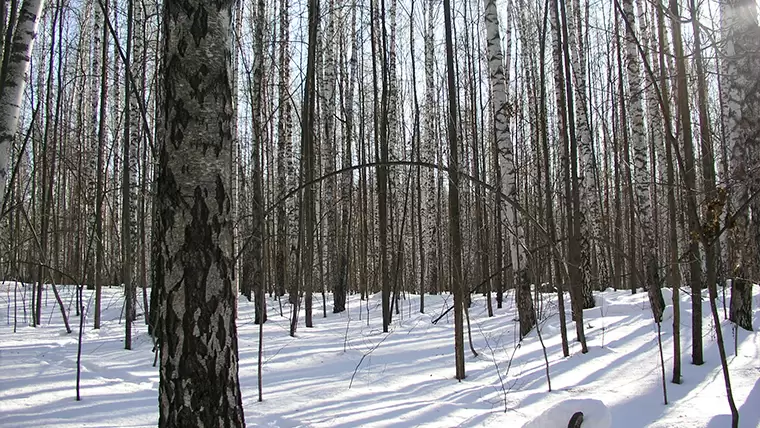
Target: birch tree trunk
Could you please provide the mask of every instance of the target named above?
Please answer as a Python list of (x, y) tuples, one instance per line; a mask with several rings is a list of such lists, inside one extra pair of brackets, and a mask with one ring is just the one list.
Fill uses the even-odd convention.
[[(596, 163), (592, 146), (591, 131), (587, 108), (588, 104), (587, 95), (586, 60), (582, 22), (580, 13), (583, 3), (579, 0), (568, 0), (568, 38), (574, 94), (574, 101), (576, 124), (576, 136), (581, 157), (581, 172), (578, 182), (582, 207), (578, 212), (580, 227), (580, 256), (584, 282), (582, 285), (583, 309), (593, 308), (595, 304), (593, 290), (600, 290), (598, 279), (592, 272), (593, 240), (601, 237), (601, 221), (599, 201), (596, 195), (595, 177), (596, 173)], [(589, 210), (587, 215), (585, 207)]]
[[(572, 123), (569, 119), (571, 111), (568, 107), (568, 99), (571, 93), (566, 90), (566, 85), (570, 80), (569, 70), (565, 68), (570, 66), (563, 50), (563, 37), (567, 32), (562, 24), (565, 19), (564, 4), (561, 0), (552, 0), (549, 6), (552, 37), (552, 60), (554, 68), (554, 86), (557, 109), (557, 124), (559, 137), (560, 155), (560, 167), (564, 182), (565, 206), (565, 221), (567, 225), (566, 234), (570, 236), (570, 241), (575, 241), (572, 217), (573, 207), (570, 180), (570, 124)], [(565, 278), (570, 284), (569, 288), (571, 300), (572, 314), (576, 329), (576, 336), (581, 344), (583, 353), (587, 353), (583, 320), (582, 290), (578, 278), (582, 273), (577, 266), (571, 266), (565, 261), (564, 268)], [(570, 252), (573, 242), (568, 242), (568, 257), (572, 263), (578, 257)]]
[(22, 99), (31, 57), (31, 53), (38, 23), (38, 18), (43, 6), (44, 0), (24, 0), (21, 7), (12, 40), (12, 45), (7, 64), (5, 76), (0, 93), (0, 207), (5, 207), (6, 182), (9, 175), (9, 160), (10, 148), (17, 130)]
[(232, 226), (229, 184), (233, 109), (230, 74), (231, 64), (231, 1), (212, 2), (204, 1), (177, 2), (170, 0), (164, 3), (164, 82), (162, 114), (165, 118), (162, 144), (160, 148), (157, 205), (157, 236), (161, 249), (158, 255), (158, 285), (164, 293), (161, 310), (164, 329), (160, 342), (159, 427), (206, 426), (243, 427), (244, 419), (238, 376), (238, 347), (234, 314), (236, 294), (233, 289), (231, 275), (233, 259), (231, 252)]
[[(503, 302), (503, 284), (502, 261), (502, 199), (501, 195), (502, 181), (499, 152), (500, 132), (504, 132), (506, 117), (504, 110), (506, 101), (506, 80), (504, 74), (504, 64), (501, 46), (501, 40), (499, 23), (495, 0), (488, 0), (485, 4), (484, 18), (485, 24), (487, 57), (492, 105), (491, 115), (494, 135), (492, 139), (492, 181), (498, 190), (494, 197), (495, 252), (494, 263), (495, 276), (493, 285), (496, 290), (497, 307), (501, 309)], [(497, 107), (497, 102), (502, 102), (501, 108)], [(499, 99), (493, 95), (499, 93)], [(511, 33), (506, 36), (511, 38)]]
[[(336, 29), (338, 13), (335, 0), (328, 0), (326, 14), (325, 38), (320, 42), (324, 61), (321, 68), (323, 76), (319, 93), (321, 100), (321, 121), (323, 125), (323, 131), (320, 145), (322, 158), (322, 173), (329, 174), (336, 170), (336, 148), (335, 119), (336, 111), (335, 92), (337, 75), (336, 70)], [(324, 180), (324, 193), (320, 203), (323, 210), (327, 236), (327, 287), (335, 294), (339, 287), (338, 272), (338, 254), (339, 244), (338, 240), (337, 193), (337, 177), (333, 176)], [(345, 299), (341, 302), (335, 301), (334, 312), (342, 312), (345, 307)]]
[[(494, 0), (488, 0), (486, 4), (485, 17), (489, 71), (493, 109), (494, 138), (498, 153), (498, 158), (494, 160), (494, 167), (498, 167), (498, 178), (497, 187), (512, 201), (517, 202), (517, 184), (513, 150), (509, 132), (509, 116), (511, 108), (507, 99), (507, 81), (505, 76), (503, 58), (501, 47), (498, 17)], [(513, 244), (510, 248), (510, 259), (515, 271), (515, 288), (521, 288), (528, 278), (522, 270), (528, 269), (524, 251), (519, 248), (524, 239), (522, 226), (516, 211), (513, 207), (507, 207), (506, 212), (507, 223), (514, 229)], [(521, 315), (521, 338), (535, 325), (535, 319), (529, 314), (533, 313), (531, 304), (523, 318)], [(497, 224), (501, 222), (497, 217)], [(497, 260), (497, 269), (500, 263)]]
[[(435, 60), (434, 43), (435, 39), (434, 24), (434, 0), (430, 0), (422, 3), (426, 7), (427, 17), (427, 26), (425, 31), (424, 44), (425, 92), (424, 117), (424, 125), (425, 133), (421, 143), (421, 162), (436, 163), (436, 147), (438, 143), (435, 127), (436, 114), (435, 91)], [(438, 208), (436, 196), (436, 172), (427, 168), (422, 174), (424, 185), (424, 216), (425, 232), (421, 245), (425, 248), (428, 284), (423, 284), (422, 295), (426, 290), (432, 294), (439, 289), (438, 264), (438, 250), (439, 232), (437, 228), (437, 214)], [(421, 312), (424, 312), (424, 304), (421, 302)]]
[(751, 204), (753, 218), (751, 223), (746, 203), (751, 196), (760, 190), (760, 180), (757, 173), (752, 174), (750, 170), (760, 159), (760, 141), (757, 136), (760, 131), (760, 95), (757, 88), (757, 83), (760, 76), (760, 35), (754, 1), (746, 0), (735, 0), (721, 3), (721, 30), (725, 41), (722, 55), (726, 70), (724, 85), (728, 100), (725, 120), (728, 136), (732, 175), (731, 186), (731, 206), (737, 211), (731, 232), (732, 238), (732, 286), (730, 319), (743, 329), (752, 330), (752, 284), (748, 279), (758, 274), (758, 261), (757, 240), (748, 238), (756, 235), (760, 221), (757, 213), (760, 208), (756, 198)]
[[(344, 72), (343, 80), (347, 80), (348, 86), (344, 103), (345, 119), (344, 136), (344, 150), (342, 162), (342, 167), (347, 169), (352, 163), (353, 153), (352, 148), (354, 137), (354, 96), (358, 70), (359, 38), (356, 31), (357, 21), (357, 6), (352, 4), (351, 11), (350, 31), (344, 45), (351, 43), (351, 54), (348, 66), (348, 73)], [(335, 308), (345, 310), (345, 303), (347, 298), (349, 278), (349, 265), (352, 229), (351, 220), (352, 216), (351, 197), (353, 193), (353, 173), (346, 173), (341, 176), (341, 200), (342, 204), (341, 221), (342, 235), (339, 241), (341, 246), (339, 253), (340, 276), (336, 292), (334, 312), (338, 312)], [(342, 307), (337, 306), (342, 303)]]
[[(652, 228), (652, 210), (649, 192), (651, 177), (649, 171), (649, 159), (642, 98), (642, 86), (640, 68), (641, 59), (638, 50), (638, 40), (634, 31), (637, 17), (633, 14), (633, 0), (623, 0), (623, 10), (627, 21), (626, 30), (626, 63), (628, 82), (628, 91), (631, 143), (634, 154), (634, 172), (636, 208), (636, 212), (642, 239), (642, 247), (645, 269), (643, 280), (648, 291), (649, 299), (655, 320), (659, 323), (662, 319), (664, 304), (660, 288), (656, 247), (657, 242), (654, 238)], [(640, 10), (639, 19), (644, 15)]]

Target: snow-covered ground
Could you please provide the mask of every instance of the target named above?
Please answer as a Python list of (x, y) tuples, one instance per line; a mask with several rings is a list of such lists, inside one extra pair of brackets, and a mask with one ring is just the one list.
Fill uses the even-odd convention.
[[(607, 291), (596, 295), (598, 306), (584, 312), (589, 353), (581, 355), (579, 343), (571, 342), (571, 357), (562, 358), (556, 306), (553, 296), (544, 296), (541, 329), (549, 358), (552, 393), (548, 389), (542, 348), (535, 331), (517, 347), (515, 312), (511, 293), (492, 319), (487, 317), (484, 298), (475, 295), (470, 313), (476, 358), (467, 348), (466, 380), (458, 382), (454, 379), (453, 316), (444, 317), (437, 325), (430, 322), (452, 303), (450, 296), (426, 296), (426, 314), (418, 313), (418, 295), (400, 301), (401, 314), (395, 315), (390, 334), (382, 333), (379, 294), (364, 302), (351, 295), (347, 313), (332, 314), (329, 294), (326, 318), (322, 318), (322, 300), (315, 295), (314, 328), (303, 328), (303, 313), (296, 338), (288, 336), (289, 305), (283, 304), (284, 317), (276, 300), (269, 299), (269, 321), (264, 325), (263, 402), (258, 402), (257, 377), (258, 326), (253, 323), (253, 304), (241, 299), (238, 326), (240, 353), (240, 379), (248, 427), (472, 426), (517, 428), (559, 409), (570, 411), (567, 400), (594, 404), (598, 411), (609, 410), (614, 428), (669, 427), (729, 427), (730, 417), (706, 293), (704, 302), (705, 365), (690, 365), (691, 305), (683, 295), (681, 320), (683, 384), (670, 384), (672, 361), (672, 307), (666, 311), (663, 332), (669, 406), (663, 404), (656, 333), (645, 293)], [(77, 334), (65, 334), (52, 291), (45, 297), (43, 327), (31, 328), (24, 320), (21, 298), (25, 290), (19, 286), (17, 301), (18, 331), (13, 333), (14, 307), (14, 283), (4, 283), (0, 289), (0, 427), (155, 426), (157, 419), (158, 368), (153, 367), (152, 342), (140, 317), (130, 352), (123, 350), (123, 322), (119, 322), (123, 300), (119, 289), (104, 289), (103, 329), (93, 331), (91, 318), (87, 318), (82, 357), (82, 401), (75, 401)], [(732, 385), (743, 428), (760, 427), (760, 333), (739, 332), (737, 356), (731, 324), (722, 322), (728, 352)], [(754, 327), (760, 327), (760, 288), (754, 287)], [(62, 287), (63, 299), (71, 309), (74, 287)], [(72, 316), (72, 327), (77, 328), (80, 318)], [(665, 290), (666, 301), (671, 302), (671, 291)], [(85, 303), (91, 302), (90, 293), (85, 290)], [(574, 326), (570, 324), (567, 331), (574, 338)], [(25, 296), (28, 307), (30, 288)]]

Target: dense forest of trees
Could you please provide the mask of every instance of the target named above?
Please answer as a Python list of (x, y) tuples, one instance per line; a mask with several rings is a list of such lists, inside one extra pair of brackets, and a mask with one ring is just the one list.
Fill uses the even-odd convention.
[[(565, 356), (568, 340), (578, 339), (586, 353), (583, 310), (596, 306), (593, 293), (608, 287), (646, 293), (658, 328), (667, 304), (679, 305), (681, 285), (692, 296), (692, 364), (703, 364), (701, 299), (707, 289), (715, 323), (727, 317), (739, 328), (752, 330), (751, 286), (760, 276), (760, 172), (760, 29), (755, 1), (532, 0), (479, 1), (387, 0), (265, 1), (3, 0), (2, 7), (0, 82), (0, 267), (3, 277), (33, 286), (32, 324), (39, 325), (43, 284), (75, 284), (95, 289), (94, 327), (99, 329), (102, 286), (123, 286), (126, 298), (126, 348), (131, 347), (131, 326), (140, 311), (161, 345), (161, 422), (167, 426), (189, 422), (181, 376), (226, 377), (221, 387), (232, 426), (244, 424), (239, 392), (236, 370), (235, 301), (238, 294), (256, 302), (256, 323), (267, 321), (265, 300), (282, 298), (278, 315), (291, 316), (290, 334), (319, 323), (317, 309), (326, 317), (328, 292), (335, 312), (345, 311), (347, 295), (382, 293), (382, 320), (387, 332), (404, 293), (453, 293), (458, 379), (465, 377), (463, 322), (472, 293), (486, 294), (489, 314), (500, 309), (513, 288), (522, 337), (529, 334), (542, 314), (541, 293), (557, 293)], [(673, 382), (680, 382), (680, 340), (675, 340)], [(575, 334), (568, 335), (563, 300), (569, 296)], [(730, 304), (719, 310), (716, 299), (729, 288)], [(183, 346), (209, 353), (199, 358), (182, 355)], [(664, 301), (661, 288), (673, 288), (673, 302)], [(678, 339), (681, 321), (675, 316), (672, 327)]]

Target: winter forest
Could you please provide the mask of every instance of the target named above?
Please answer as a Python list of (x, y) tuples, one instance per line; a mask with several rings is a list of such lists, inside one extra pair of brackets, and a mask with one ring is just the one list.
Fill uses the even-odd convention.
[(522, 427), (527, 428), (760, 427), (760, 238), (760, 5), (749, 0), (1, 0), (0, 16), (0, 426), (321, 427)]

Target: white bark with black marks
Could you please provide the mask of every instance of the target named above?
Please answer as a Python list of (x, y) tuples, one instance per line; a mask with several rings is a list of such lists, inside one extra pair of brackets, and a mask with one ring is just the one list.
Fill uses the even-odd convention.
[[(652, 207), (649, 192), (651, 184), (651, 177), (649, 171), (649, 157), (646, 130), (644, 120), (642, 79), (640, 69), (642, 60), (638, 48), (640, 37), (635, 34), (634, 29), (638, 18), (640, 22), (645, 15), (641, 9), (637, 17), (634, 13), (632, 0), (623, 0), (623, 10), (627, 22), (626, 29), (626, 65), (628, 81), (628, 106), (630, 125), (630, 136), (634, 157), (634, 193), (636, 201), (636, 213), (641, 234), (643, 255), (645, 272), (642, 273), (644, 284), (647, 288), (654, 318), (657, 322), (661, 321), (664, 308), (664, 302), (660, 289), (656, 247), (657, 242), (654, 238), (652, 227)], [(638, 6), (642, 8), (641, 1)]]
[(38, 19), (43, 6), (43, 0), (26, 0), (22, 3), (12, 40), (10, 56), (0, 98), (0, 206), (4, 205), (7, 181), (9, 174), (9, 160), (10, 148), (17, 131), (23, 94), (31, 58), (31, 52), (36, 34)]
[(592, 137), (588, 113), (586, 57), (584, 32), (581, 16), (582, 2), (578, 0), (568, 0), (567, 23), (569, 39), (569, 44), (576, 124), (576, 134), (580, 156), (581, 173), (578, 182), (582, 207), (579, 211), (581, 259), (581, 268), (583, 272), (583, 308), (587, 309), (595, 306), (593, 295), (593, 289), (600, 289), (599, 278), (595, 277), (591, 268), (593, 248), (593, 240), (601, 237), (601, 219), (599, 201), (596, 191), (596, 162), (592, 145)]
[[(423, 2), (427, 13), (427, 26), (425, 31), (424, 44), (425, 92), (424, 115), (424, 132), (421, 144), (421, 162), (436, 163), (436, 146), (441, 143), (438, 138), (435, 127), (436, 116), (435, 85), (435, 53), (434, 46), (435, 38), (433, 12), (435, 4), (433, 0)], [(438, 264), (437, 249), (439, 240), (436, 217), (438, 209), (436, 194), (436, 171), (426, 169), (422, 173), (424, 202), (423, 207), (423, 222), (426, 230), (423, 236), (422, 245), (426, 252), (425, 258), (427, 272), (425, 276), (428, 280), (428, 284), (423, 284), (423, 291), (434, 292), (439, 291)]]

